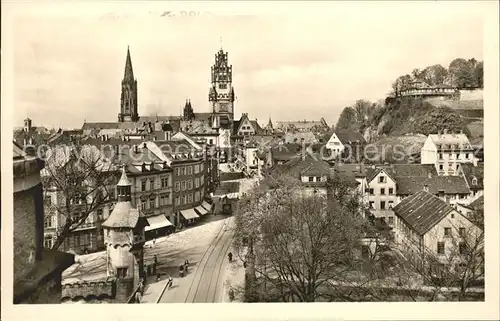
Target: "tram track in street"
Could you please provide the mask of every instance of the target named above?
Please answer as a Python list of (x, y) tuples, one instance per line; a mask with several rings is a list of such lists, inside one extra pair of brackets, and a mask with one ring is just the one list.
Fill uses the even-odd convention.
[(187, 293), (186, 297), (184, 301), (186, 303), (191, 302), (195, 302), (199, 290), (202, 277), (206, 270), (207, 264), (212, 254), (215, 250), (226, 233), (225, 227), (227, 222), (219, 231), (207, 249), (204, 253), (200, 261), (198, 268), (197, 268), (194, 276)]

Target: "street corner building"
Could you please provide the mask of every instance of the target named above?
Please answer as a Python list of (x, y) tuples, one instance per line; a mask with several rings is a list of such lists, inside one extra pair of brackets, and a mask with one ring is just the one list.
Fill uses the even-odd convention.
[(135, 299), (135, 293), (139, 291), (140, 280), (144, 278), (144, 259), (145, 227), (148, 226), (148, 222), (142, 213), (131, 204), (131, 184), (126, 174), (125, 167), (123, 167), (121, 178), (117, 185), (117, 202), (109, 217), (103, 222), (105, 251), (106, 267), (106, 276), (102, 278), (72, 282), (63, 285), (62, 298), (63, 303), (83, 302), (88, 303), (132, 303)]
[(40, 176), (40, 172), (44, 167), (44, 162), (33, 155), (27, 154), (14, 141), (13, 146), (13, 168), (14, 204), (13, 208), (14, 262), (14, 304), (42, 304), (59, 303), (61, 298), (61, 282), (62, 272), (74, 263), (74, 255), (50, 249), (44, 249), (44, 215), (43, 192)]

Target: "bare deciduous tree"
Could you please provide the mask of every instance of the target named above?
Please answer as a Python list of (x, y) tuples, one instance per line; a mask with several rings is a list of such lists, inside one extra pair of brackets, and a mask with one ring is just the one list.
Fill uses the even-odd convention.
[(71, 233), (89, 219), (90, 215), (111, 201), (114, 194), (114, 186), (117, 176), (117, 168), (95, 146), (57, 146), (46, 151), (46, 165), (42, 173), (42, 179), (45, 195), (55, 197), (54, 201), (46, 204), (46, 215), (57, 215), (59, 223), (56, 240), (51, 248), (57, 249)]
[[(359, 272), (360, 263), (358, 251), (367, 221), (363, 217), (363, 212), (359, 197), (354, 190), (339, 180), (332, 178), (328, 182), (329, 196), (319, 193), (310, 194), (296, 179), (283, 176), (276, 178), (270, 177), (257, 188), (251, 191), (239, 205), (236, 217), (235, 245), (239, 253), (246, 253), (245, 259), (248, 265), (247, 288), (247, 301), (289, 301), (312, 302), (319, 300), (330, 300), (346, 295), (341, 289), (344, 284), (351, 282), (353, 275)], [(266, 287), (265, 292), (259, 287)]]

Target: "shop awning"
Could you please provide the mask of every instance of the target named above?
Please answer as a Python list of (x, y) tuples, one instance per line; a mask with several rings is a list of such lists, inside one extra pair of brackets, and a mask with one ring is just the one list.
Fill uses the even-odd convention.
[(191, 219), (199, 218), (199, 217), (196, 213), (193, 208), (189, 209), (180, 211), (183, 217), (188, 220)]
[(222, 199), (226, 198), (231, 199), (236, 199), (240, 197), (239, 193), (228, 193), (226, 194), (222, 194), (216, 195), (212, 198), (217, 198)]
[(145, 231), (148, 231), (158, 229), (163, 227), (172, 226), (173, 224), (163, 215), (158, 215), (151, 217), (147, 218), (148, 224), (150, 225), (145, 227)]
[(211, 205), (205, 201), (202, 201), (204, 202), (200, 205), (208, 211), (208, 212), (211, 211)]
[(205, 208), (200, 205), (200, 206), (195, 207), (196, 211), (201, 215), (204, 215), (208, 213), (208, 212)]

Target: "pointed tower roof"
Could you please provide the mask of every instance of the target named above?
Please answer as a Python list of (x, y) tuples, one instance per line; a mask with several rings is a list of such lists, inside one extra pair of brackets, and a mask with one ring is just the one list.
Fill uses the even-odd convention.
[(133, 81), (135, 80), (134, 76), (133, 71), (129, 47), (127, 47), (127, 51), (126, 62), (125, 66), (124, 77), (123, 81)]
[(118, 183), (117, 182), (117, 186), (131, 186), (131, 184), (126, 174), (125, 167), (124, 165), (122, 168), (122, 174), (120, 179)]

